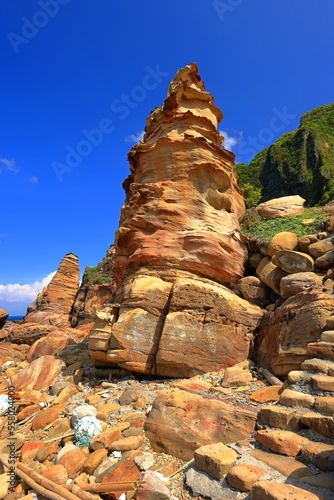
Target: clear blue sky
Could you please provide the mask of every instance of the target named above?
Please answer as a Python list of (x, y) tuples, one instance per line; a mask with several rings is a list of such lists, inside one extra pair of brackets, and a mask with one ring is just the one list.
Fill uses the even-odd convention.
[[(150, 111), (163, 102), (170, 81), (179, 67), (197, 61), (203, 81), (226, 116), (219, 129), (227, 132), (228, 144), (237, 153), (239, 161), (248, 162), (257, 151), (267, 146), (283, 133), (297, 128), (301, 114), (315, 107), (333, 102), (334, 0), (323, 0), (317, 3), (310, 0), (172, 0), (159, 2), (151, 0), (16, 0), (3, 6), (0, 21), (1, 65), (2, 69), (1, 90), (0, 179), (1, 183), (0, 254), (0, 285), (16, 284), (32, 286), (54, 271), (65, 254), (71, 251), (79, 256), (81, 268), (94, 265), (101, 260), (114, 238), (124, 197), (121, 183), (128, 174), (127, 152), (133, 144), (130, 137), (141, 132)], [(0, 304), (13, 314), (24, 313), (24, 296), (16, 302), (5, 302), (14, 292), (0, 286)], [(103, 131), (91, 133), (97, 127)]]

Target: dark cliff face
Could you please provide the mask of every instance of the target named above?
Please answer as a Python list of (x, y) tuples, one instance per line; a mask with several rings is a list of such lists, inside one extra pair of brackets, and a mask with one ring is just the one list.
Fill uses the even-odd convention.
[(266, 201), (273, 198), (297, 194), (305, 198), (307, 205), (325, 204), (334, 198), (334, 103), (316, 108), (302, 116), (299, 128), (283, 135), (272, 145), (259, 153), (250, 163), (250, 170), (259, 175), (259, 179), (263, 187), (261, 201)]

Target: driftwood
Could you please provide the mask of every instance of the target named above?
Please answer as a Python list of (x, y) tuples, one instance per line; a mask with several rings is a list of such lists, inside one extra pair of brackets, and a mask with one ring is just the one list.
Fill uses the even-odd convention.
[(269, 381), (271, 385), (277, 385), (282, 386), (283, 384), (284, 383), (280, 380), (269, 371), (265, 369), (264, 368), (263, 373), (264, 377)]
[(72, 491), (74, 495), (75, 495), (82, 500), (100, 500), (100, 496), (98, 495), (94, 495), (84, 490), (79, 486), (75, 484), (74, 484), (72, 488)]
[[(66, 489), (50, 480), (44, 477), (37, 473), (27, 466), (21, 463), (17, 463), (15, 469), (15, 474), (25, 481), (31, 488), (39, 494), (44, 496), (52, 500), (78, 500), (79, 497), (75, 495)], [(3, 465), (9, 469), (11, 467), (6, 458), (2, 455), (0, 455), (0, 460), (3, 464)]]
[(79, 484), (75, 485), (75, 484), (64, 485), (63, 487), (67, 489), (73, 491), (74, 486), (78, 486), (83, 490), (87, 492), (102, 492), (109, 493), (122, 491), (127, 492), (136, 490), (141, 484), (145, 484), (145, 481), (130, 481), (126, 482), (117, 482), (86, 484)]

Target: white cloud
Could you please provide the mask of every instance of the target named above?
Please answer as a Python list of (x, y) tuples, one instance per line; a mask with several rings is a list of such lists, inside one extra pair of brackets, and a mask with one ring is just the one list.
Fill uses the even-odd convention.
[(26, 284), (22, 285), (18, 284), (14, 284), (0, 285), (0, 303), (4, 302), (9, 303), (23, 302), (29, 304), (34, 301), (38, 294), (42, 291), (43, 287), (47, 286), (57, 271), (50, 273), (50, 274), (40, 281), (36, 281), (32, 284)]
[(223, 135), (225, 139), (223, 143), (224, 148), (234, 152), (236, 152), (234, 147), (241, 141), (243, 136), (242, 132), (234, 131), (237, 135), (234, 136), (229, 134), (227, 131), (220, 130), (220, 133)]
[(37, 176), (32, 176), (28, 178), (28, 181), (31, 183), (35, 184), (39, 183), (39, 180)]
[(131, 142), (136, 143), (143, 139), (145, 132), (143, 131), (141, 131), (134, 134), (128, 136), (124, 139), (126, 143), (127, 142)]
[[(6, 170), (8, 170), (16, 174), (19, 172), (19, 169), (16, 164), (14, 160), (10, 160), (6, 158), (2, 157), (0, 157), (0, 163), (6, 167)], [(0, 172), (2, 171), (1, 168), (1, 164), (0, 167)]]

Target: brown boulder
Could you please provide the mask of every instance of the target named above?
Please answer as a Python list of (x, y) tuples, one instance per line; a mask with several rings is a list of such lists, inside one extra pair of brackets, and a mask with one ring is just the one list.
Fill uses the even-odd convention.
[(278, 401), (279, 399), (279, 394), (281, 390), (281, 386), (275, 385), (277, 386), (270, 386), (261, 388), (252, 393), (248, 398), (249, 401), (252, 401), (260, 403), (264, 403), (274, 401)]
[(308, 272), (313, 271), (314, 266), (314, 262), (312, 258), (305, 253), (287, 250), (283, 250), (275, 253), (272, 259), (272, 263), (278, 266), (288, 273), (293, 273)]
[(29, 364), (29, 366), (20, 371), (12, 377), (12, 385), (14, 385), (17, 390), (31, 389), (40, 390), (50, 386), (55, 383), (59, 376), (62, 368), (66, 366), (63, 361), (52, 356), (42, 356)]
[(255, 436), (256, 440), (266, 447), (275, 452), (289, 456), (295, 456), (299, 453), (303, 446), (308, 440), (308, 439), (301, 436), (291, 431), (279, 430), (266, 429), (255, 432)]
[(71, 449), (61, 456), (57, 461), (57, 465), (63, 465), (69, 477), (71, 478), (75, 477), (76, 473), (81, 469), (86, 460), (86, 456), (84, 452), (80, 449), (74, 448), (76, 449)]
[(330, 250), (321, 256), (316, 259), (315, 264), (318, 267), (325, 270), (330, 268), (334, 266), (334, 250)]
[(280, 285), (281, 279), (287, 275), (287, 273), (273, 263), (269, 257), (264, 257), (260, 262), (256, 270), (256, 273), (260, 280), (268, 286), (278, 294), (280, 294)]
[(68, 331), (68, 332), (55, 331), (36, 341), (29, 349), (27, 353), (27, 360), (30, 362), (42, 356), (49, 355), (54, 355), (61, 351), (60, 350), (69, 345), (79, 342), (79, 339), (75, 330), (73, 328), (73, 332)]
[(297, 273), (289, 275), (281, 279), (280, 286), (280, 293), (283, 298), (293, 296), (301, 292), (309, 290), (313, 288), (322, 286), (322, 277), (312, 272), (299, 272)]
[(289, 196), (273, 199), (260, 204), (256, 207), (256, 211), (263, 217), (266, 219), (270, 219), (284, 217), (289, 217), (303, 214), (305, 208), (303, 207), (305, 200), (298, 195), (294, 196)]
[(286, 484), (277, 483), (269, 481), (258, 481), (253, 485), (252, 490), (252, 500), (285, 500), (289, 499), (304, 500), (325, 500), (325, 497), (320, 493), (314, 493), (298, 487)]
[(56, 464), (58, 465), (53, 465), (45, 470), (41, 472), (41, 475), (59, 485), (65, 485), (68, 479), (68, 474), (64, 466), (60, 464)]
[(238, 283), (238, 289), (246, 300), (253, 301), (263, 302), (269, 298), (270, 292), (269, 288), (262, 283), (260, 279), (255, 276), (246, 276), (248, 277), (241, 278)]
[(309, 254), (316, 259), (321, 256), (325, 254), (331, 250), (333, 250), (334, 247), (332, 242), (327, 240), (323, 240), (316, 242), (309, 245), (308, 250)]
[(268, 245), (267, 254), (271, 257), (277, 252), (283, 250), (296, 250), (298, 246), (298, 238), (296, 233), (290, 232), (279, 232), (271, 239)]
[(255, 347), (257, 362), (260, 366), (269, 369), (277, 375), (286, 375), (292, 370), (300, 370), (300, 364), (308, 357), (323, 357), (312, 353), (308, 347), (309, 342), (314, 342), (320, 338), (322, 331), (326, 324), (326, 319), (332, 312), (334, 305), (334, 298), (328, 294), (316, 289), (315, 290), (303, 292), (286, 300), (283, 305), (264, 317), (260, 328)]
[(173, 389), (158, 396), (153, 403), (153, 407), (147, 418), (145, 425), (146, 434), (155, 450), (173, 455), (184, 460), (190, 460), (193, 456), (195, 450), (204, 445), (220, 442), (227, 444), (250, 436), (254, 429), (257, 413), (257, 409), (245, 404), (231, 404), (230, 402), (206, 396), (193, 394), (177, 389)]
[(235, 451), (221, 443), (216, 443), (203, 446), (197, 449), (194, 454), (195, 465), (198, 470), (205, 472), (215, 479), (219, 480), (222, 479), (236, 462), (238, 455)]
[(251, 491), (253, 484), (258, 481), (259, 478), (266, 474), (265, 470), (259, 467), (252, 465), (248, 465), (240, 464), (232, 467), (228, 473), (226, 479), (229, 485), (233, 488), (237, 489), (241, 491)]

